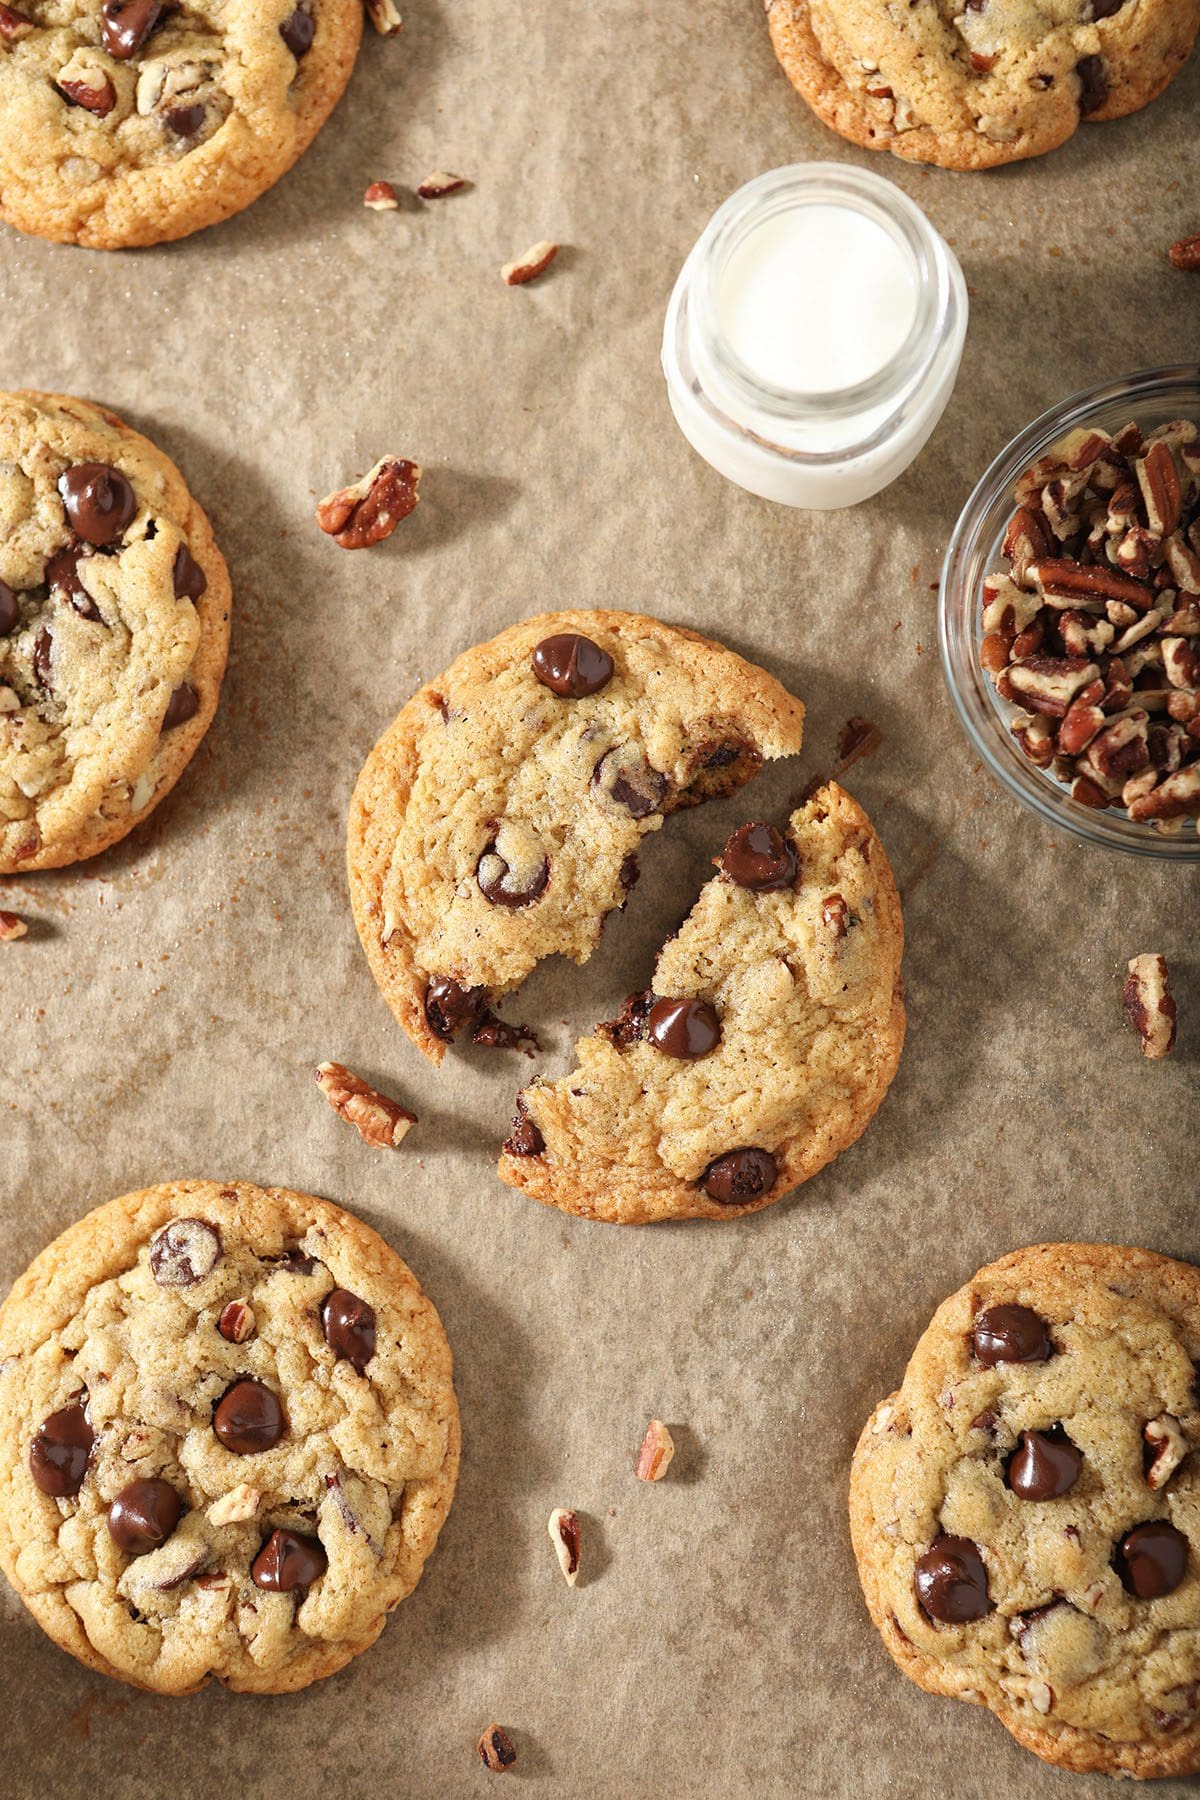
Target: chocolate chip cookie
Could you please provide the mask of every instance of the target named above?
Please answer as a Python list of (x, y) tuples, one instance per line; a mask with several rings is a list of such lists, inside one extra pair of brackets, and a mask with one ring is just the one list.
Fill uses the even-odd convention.
[(899, 976), (904, 934), (900, 903), (885, 853), (866, 815), (849, 795), (831, 783), (793, 814), (785, 831), (754, 821), (734, 832), (691, 913), (659, 955), (650, 990), (631, 996), (620, 1016), (577, 1044), (578, 1067), (559, 1082), (534, 1082), (519, 1098), (517, 1123), (499, 1161), (501, 1179), (541, 1200), (586, 1217), (628, 1224), (687, 1217), (731, 1219), (767, 1206), (816, 1173), (860, 1135), (881, 1103), (897, 1067), (906, 1023)]
[(1070, 1769), (1147, 1777), (1188, 1774), (1200, 1768), (1200, 1434), (1195, 1362), (1200, 1355), (1200, 1270), (1148, 1252), (1108, 1245), (1052, 1244), (1020, 1250), (985, 1268), (940, 1307), (913, 1354), (900, 1389), (876, 1409), (855, 1450), (849, 1501), (853, 1539), (869, 1612), (898, 1665), (922, 1688), (987, 1706), (1021, 1743), (1048, 1761)]
[(800, 748), (803, 708), (777, 681), (724, 646), (643, 615), (605, 611), (573, 611), (535, 616), (466, 652), (408, 703), (372, 752), (358, 780), (349, 818), (348, 865), (354, 915), (368, 961), (388, 1004), (412, 1040), (437, 1063), (457, 1031), (478, 1023), (488, 1004), (517, 988), (539, 961), (555, 952), (584, 963), (596, 947), (606, 914), (622, 905), (637, 874), (637, 846), (672, 811), (736, 790), (768, 759), (793, 754)]
[(205, 516), (169, 459), (109, 410), (60, 394), (0, 393), (0, 874), (60, 866), (93, 856), (129, 833), (174, 786), (203, 737), (215, 711), (227, 655), (231, 595), (228, 573)]
[(169, 0), (21, 0), (19, 5), (0, 4), (0, 217), (30, 234), (102, 249), (148, 245), (182, 237), (242, 210), (274, 183), (306, 150), (345, 88), (361, 37), (361, 0), (190, 0), (186, 7)]
[(286, 1692), (334, 1672), (376, 1640), (390, 1611), (414, 1589), (452, 1500), (460, 1438), (449, 1349), (437, 1315), (403, 1262), (372, 1230), (334, 1205), (295, 1192), (189, 1180), (126, 1195), (90, 1213), (39, 1255), (0, 1309), (0, 1566), (40, 1625), (62, 1647), (95, 1670), (165, 1694), (189, 1693), (213, 1678), (238, 1691)]
[(1115, 119), (1137, 110), (1159, 95), (1188, 58), (1200, 26), (1200, 0), (1059, 0), (1052, 6), (1030, 4), (1030, 0), (919, 0), (906, 6), (881, 5), (878, 0), (768, 0), (768, 20), (774, 48), (790, 80), (822, 120), (856, 145), (958, 170), (981, 169), (1040, 154), (1066, 142), (1081, 122)]

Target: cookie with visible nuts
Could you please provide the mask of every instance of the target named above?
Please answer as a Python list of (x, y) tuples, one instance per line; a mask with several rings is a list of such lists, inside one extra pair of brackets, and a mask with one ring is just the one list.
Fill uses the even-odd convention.
[(941, 1306), (914, 1351), (900, 1389), (877, 1408), (859, 1440), (850, 1479), (851, 1532), (868, 1609), (895, 1661), (921, 1688), (988, 1707), (1026, 1748), (1065, 1769), (1142, 1777), (1181, 1775), (1200, 1770), (1200, 1418), (1194, 1384), (1200, 1349), (1200, 1269), (1144, 1251), (1108, 1245), (1050, 1244), (1020, 1250), (985, 1268)]
[(91, 1669), (168, 1695), (192, 1692), (214, 1677), (235, 1691), (287, 1692), (334, 1672), (376, 1640), (388, 1612), (414, 1588), (454, 1495), (460, 1434), (447, 1344), (436, 1313), (399, 1257), (366, 1225), (327, 1201), (247, 1183), (189, 1181), (132, 1193), (92, 1212), (51, 1244), (17, 1283), (0, 1311), (0, 1567), (48, 1635)]

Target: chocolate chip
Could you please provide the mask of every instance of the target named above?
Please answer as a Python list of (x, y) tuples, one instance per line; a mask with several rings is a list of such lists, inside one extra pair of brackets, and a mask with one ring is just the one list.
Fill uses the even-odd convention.
[(663, 998), (655, 1002), (648, 1014), (647, 1033), (650, 1042), (665, 1055), (684, 1060), (696, 1060), (709, 1054), (721, 1040), (721, 1023), (715, 1008), (707, 1002), (696, 998)]
[(200, 701), (196, 691), (189, 683), (183, 682), (173, 691), (164, 714), (160, 730), (164, 732), (171, 730), (195, 716), (199, 709)]
[(175, 136), (184, 139), (194, 137), (200, 130), (204, 123), (206, 112), (204, 103), (198, 102), (169, 109), (162, 116), (163, 126)]
[(1140, 1599), (1152, 1599), (1162, 1597), (1174, 1591), (1182, 1583), (1187, 1567), (1189, 1545), (1187, 1536), (1165, 1520), (1154, 1520), (1134, 1526), (1120, 1541), (1113, 1558), (1114, 1566), (1126, 1591)]
[(1093, 0), (1093, 19), (1098, 21), (1112, 16), (1125, 4), (1125, 0)]
[(976, 1543), (963, 1537), (940, 1534), (915, 1566), (914, 1583), (918, 1602), (931, 1619), (948, 1624), (967, 1623), (984, 1617), (993, 1607), (988, 1594), (987, 1570)]
[(532, 667), (539, 682), (563, 698), (579, 698), (598, 692), (608, 684), (614, 673), (613, 658), (592, 640), (580, 634), (566, 633), (553, 635), (541, 641), (532, 652)]
[(197, 601), (207, 589), (207, 578), (186, 544), (180, 543), (173, 565), (173, 589), (176, 598), (186, 598)]
[(126, 60), (133, 56), (157, 24), (163, 11), (161, 0), (103, 0), (100, 25), (101, 40), (105, 49), (117, 60)]
[(50, 690), (52, 683), (52, 653), (53, 639), (49, 629), (44, 628), (38, 632), (34, 645), (32, 659), (35, 673), (43, 688)]
[(1029, 1308), (1014, 1304), (999, 1304), (977, 1315), (971, 1334), (972, 1349), (978, 1362), (985, 1367), (992, 1367), (1000, 1363), (1031, 1363), (1047, 1360), (1054, 1351), (1045, 1320)]
[(280, 35), (289, 51), (298, 59), (302, 58), (311, 47), (315, 34), (315, 20), (308, 4), (299, 4), (286, 21), (279, 27)]
[(137, 513), (137, 501), (131, 484), (119, 470), (101, 463), (86, 463), (72, 466), (59, 477), (58, 486), (70, 524), (87, 543), (101, 547), (109, 545), (119, 539)]
[(438, 976), (431, 979), (426, 989), (425, 1000), (425, 1012), (430, 1028), (441, 1041), (451, 1042), (461, 1028), (478, 1017), (484, 1006), (484, 990), (480, 987), (465, 988), (450, 976)]
[(640, 878), (640, 864), (636, 853), (629, 853), (623, 858), (618, 877), (620, 885), (627, 896), (637, 884)]
[(1020, 1497), (1032, 1501), (1043, 1501), (1059, 1497), (1069, 1491), (1079, 1477), (1083, 1462), (1082, 1454), (1059, 1426), (1048, 1432), (1029, 1430), (1021, 1432), (1019, 1446), (1008, 1462), (1007, 1486)]
[(281, 1403), (275, 1393), (259, 1381), (246, 1377), (234, 1383), (223, 1396), (214, 1410), (212, 1422), (215, 1434), (224, 1446), (236, 1454), (247, 1455), (271, 1449), (284, 1436), (285, 1424)]
[(776, 828), (767, 823), (753, 822), (740, 827), (728, 840), (721, 858), (722, 871), (734, 883), (755, 892), (781, 891), (794, 886), (798, 865), (795, 847)]
[(91, 596), (84, 587), (78, 575), (78, 564), (85, 556), (79, 546), (68, 546), (53, 554), (46, 563), (45, 578), (52, 592), (57, 592), (83, 617), (95, 622), (104, 623), (103, 617)]
[(513, 909), (525, 907), (535, 902), (545, 890), (550, 877), (550, 864), (545, 856), (517, 876), (499, 852), (493, 841), (485, 848), (477, 866), (476, 877), (479, 888), (486, 898), (494, 904)]
[(622, 745), (609, 750), (597, 763), (592, 775), (592, 783), (607, 799), (638, 819), (646, 817), (661, 809), (669, 788), (668, 780), (662, 773), (654, 769), (634, 745)]
[(623, 1050), (645, 1038), (648, 1017), (657, 1000), (652, 990), (631, 993), (626, 999), (619, 1014), (612, 1020), (600, 1023), (596, 1028), (596, 1033), (609, 1041), (615, 1048)]
[(158, 1285), (168, 1288), (181, 1288), (196, 1284), (211, 1273), (221, 1255), (221, 1240), (218, 1228), (204, 1221), (193, 1218), (181, 1218), (173, 1221), (157, 1233), (151, 1243), (149, 1260), (154, 1279)]
[(158, 1548), (169, 1538), (177, 1525), (182, 1508), (179, 1496), (167, 1482), (157, 1479), (137, 1479), (123, 1488), (110, 1505), (107, 1517), (108, 1530), (120, 1549), (133, 1556), (140, 1556)]
[(743, 1205), (760, 1198), (774, 1186), (778, 1172), (776, 1159), (770, 1152), (757, 1148), (738, 1148), (719, 1157), (709, 1164), (699, 1179), (699, 1185), (709, 1198), (722, 1205)]
[(325, 1571), (328, 1565), (327, 1556), (319, 1540), (287, 1529), (275, 1529), (265, 1543), (251, 1565), (251, 1578), (260, 1589), (275, 1592), (289, 1592), (308, 1589)]
[(529, 1047), (535, 1050), (540, 1049), (540, 1043), (535, 1033), (526, 1026), (510, 1024), (489, 1011), (485, 1011), (472, 1030), (471, 1041), (474, 1047), (492, 1050), (504, 1050)]
[(513, 1130), (503, 1146), (504, 1151), (515, 1156), (538, 1156), (546, 1149), (544, 1139), (537, 1125), (529, 1116), (524, 1101), (518, 1098)]
[(0, 636), (7, 636), (15, 630), (21, 617), (19, 605), (15, 591), (0, 579)]
[(320, 1313), (325, 1340), (337, 1358), (349, 1361), (359, 1374), (363, 1374), (375, 1352), (376, 1342), (376, 1316), (372, 1305), (340, 1286), (334, 1289), (322, 1303)]
[(1097, 55), (1090, 55), (1081, 59), (1075, 68), (1081, 84), (1079, 103), (1080, 116), (1087, 116), (1096, 112), (1103, 106), (1108, 96), (1108, 77), (1103, 59)]
[(58, 1498), (71, 1497), (78, 1493), (84, 1482), (94, 1441), (94, 1434), (82, 1405), (74, 1403), (53, 1413), (45, 1419), (30, 1445), (30, 1468), (36, 1486), (46, 1495)]
[(266, 1259), (273, 1267), (286, 1273), (301, 1276), (308, 1276), (312, 1274), (317, 1264), (317, 1260), (298, 1246), (290, 1248), (277, 1257)]

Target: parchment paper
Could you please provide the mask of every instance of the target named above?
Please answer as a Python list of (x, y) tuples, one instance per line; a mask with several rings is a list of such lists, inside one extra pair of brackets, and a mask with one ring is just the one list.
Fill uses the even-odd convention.
[[(488, 1783), (473, 1744), (494, 1718), (519, 1745), (516, 1788), (550, 1796), (1067, 1795), (1108, 1789), (1043, 1767), (982, 1711), (923, 1695), (893, 1668), (861, 1605), (844, 1514), (848, 1456), (867, 1410), (893, 1386), (936, 1304), (986, 1260), (1027, 1241), (1093, 1236), (1197, 1258), (1198, 875), (1077, 847), (1026, 816), (975, 761), (949, 707), (936, 655), (934, 584), (948, 531), (983, 466), (1038, 410), (1090, 381), (1200, 353), (1200, 280), (1169, 269), (1166, 246), (1199, 226), (1198, 60), (1152, 108), (1037, 161), (989, 175), (952, 175), (859, 155), (812, 119), (775, 65), (758, 1), (408, 0), (400, 39), (368, 38), (347, 97), (301, 166), (244, 216), (174, 247), (107, 257), (0, 233), (0, 380), (102, 398), (174, 454), (213, 519), (235, 577), (233, 656), (216, 725), (181, 786), (132, 840), (80, 869), (0, 883), (0, 902), (35, 921), (28, 940), (3, 947), (1, 1279), (11, 1281), (48, 1238), (102, 1199), (173, 1175), (240, 1175), (332, 1196), (367, 1217), (409, 1260), (440, 1310), (455, 1349), (466, 1446), (458, 1498), (422, 1583), (374, 1649), (339, 1677), (291, 1698), (151, 1698), (89, 1674), (52, 1647), (6, 1589), (0, 1605), (0, 1781), (19, 1796), (470, 1795)], [(343, 816), (362, 757), (412, 689), (466, 646), (533, 610), (579, 603), (640, 608), (718, 635), (780, 676), (809, 705), (805, 753), (736, 800), (679, 816), (645, 846), (645, 878), (589, 968), (545, 967), (510, 1011), (544, 1033), (546, 1070), (564, 1069), (573, 1037), (645, 980), (661, 937), (687, 909), (727, 831), (748, 816), (780, 816), (789, 796), (832, 761), (839, 727), (853, 713), (875, 720), (886, 743), (845, 778), (882, 832), (906, 901), (909, 1040), (891, 1096), (860, 1143), (789, 1201), (736, 1225), (617, 1230), (548, 1212), (498, 1184), (492, 1158), (531, 1064), (518, 1055), (455, 1054), (435, 1073), (394, 1026), (356, 944), (343, 878)], [(912, 471), (876, 500), (843, 514), (796, 514), (739, 493), (697, 459), (673, 425), (657, 364), (662, 314), (678, 265), (716, 204), (761, 169), (812, 156), (869, 162), (915, 197), (959, 251), (973, 295), (963, 372), (944, 422)], [(348, 557), (316, 532), (312, 503), (390, 450), (425, 464), (421, 506), (385, 547)], [(331, 1056), (379, 1080), (422, 1117), (400, 1153), (372, 1152), (323, 1103), (311, 1068)], [(1168, 1066), (1144, 1065), (1117, 1003), (1126, 958), (1161, 949), (1175, 967), (1181, 1047)], [(370, 179), (411, 187), (439, 165), (471, 177), (469, 193), (380, 216), (359, 204)], [(545, 1532), (558, 1503), (584, 1515), (584, 1577), (568, 1592)], [(637, 1484), (633, 1461), (649, 1415), (669, 1421), (681, 1447), (665, 1483)], [(568, 246), (540, 284), (508, 291), (498, 266), (542, 236)]]

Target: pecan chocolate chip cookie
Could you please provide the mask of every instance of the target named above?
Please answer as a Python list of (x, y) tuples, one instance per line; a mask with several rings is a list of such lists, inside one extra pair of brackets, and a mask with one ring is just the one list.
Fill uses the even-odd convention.
[(169, 459), (109, 411), (71, 397), (25, 392), (0, 395), (0, 874), (60, 866), (95, 855), (127, 834), (170, 791), (201, 741), (215, 711), (227, 653), (231, 596), (228, 573), (205, 516)]
[(1200, 1769), (1200, 1424), (1195, 1384), (1200, 1345), (1200, 1270), (1145, 1251), (1106, 1245), (1058, 1244), (1022, 1249), (985, 1268), (940, 1307), (913, 1354), (899, 1391), (875, 1409), (855, 1452), (849, 1499), (853, 1541), (869, 1612), (899, 1667), (926, 1690), (986, 1705), (1021, 1743), (1048, 1761), (1073, 1770), (1148, 1777), (1188, 1774)]
[(631, 996), (622, 1015), (577, 1044), (578, 1068), (558, 1082), (535, 1082), (520, 1095), (517, 1125), (499, 1161), (501, 1179), (543, 1201), (587, 1217), (628, 1224), (683, 1217), (733, 1218), (771, 1204), (822, 1168), (860, 1135), (883, 1099), (897, 1067), (906, 1023), (899, 979), (903, 934), (900, 904), (885, 853), (865, 814), (848, 794), (830, 784), (791, 817), (786, 832), (755, 822), (734, 833), (693, 910), (659, 956), (650, 991)]
[(488, 1003), (515, 989), (542, 958), (557, 952), (583, 963), (597, 945), (606, 914), (623, 903), (637, 874), (636, 849), (670, 811), (736, 790), (765, 760), (795, 753), (800, 747), (803, 708), (776, 680), (717, 643), (643, 615), (591, 610), (548, 614), (512, 626), (495, 639), (468, 651), (410, 701), (373, 750), (359, 778), (350, 812), (348, 854), (351, 896), (360, 938), (379, 987), (408, 1035), (436, 1063), (457, 1031), (478, 1021)]
[(1082, 120), (1109, 120), (1134, 112), (1156, 97), (1185, 63), (1200, 28), (1200, 0), (1056, 0), (1053, 5), (1030, 5), (1027, 0), (910, 0), (906, 6), (880, 4), (878, 0), (766, 0), (772, 42), (788, 77), (821, 119), (849, 140), (865, 148), (889, 150), (905, 159), (963, 170), (994, 166), (1047, 152), (1070, 138)]
[(20, 0), (20, 6), (0, 5), (0, 218), (34, 235), (105, 249), (174, 240), (236, 213), (270, 187), (303, 153), (338, 100), (352, 68), (363, 24), (358, 0), (160, 0)]
[(212, 1676), (236, 1691), (285, 1692), (332, 1673), (376, 1640), (390, 1611), (414, 1589), (452, 1500), (460, 1452), (449, 1348), (436, 1313), (399, 1257), (367, 1226), (324, 1200), (249, 1184), (190, 1181), (132, 1193), (95, 1210), (47, 1247), (0, 1307), (0, 1566), (40, 1625), (58, 1644), (93, 1669), (168, 1695), (194, 1691)]

